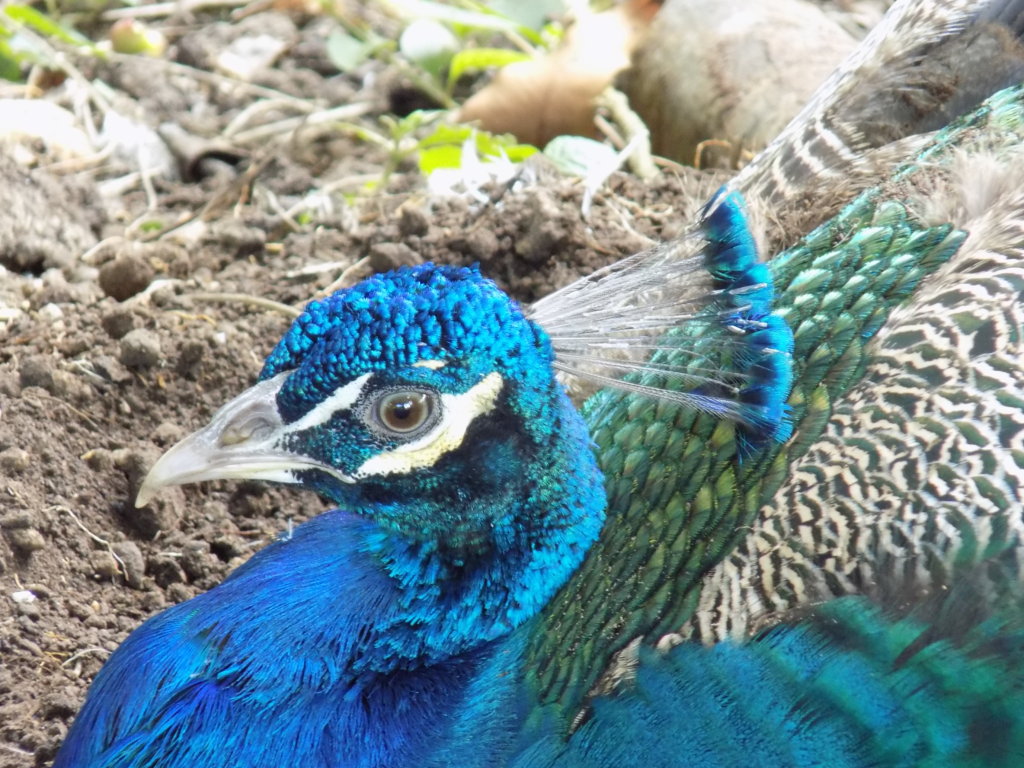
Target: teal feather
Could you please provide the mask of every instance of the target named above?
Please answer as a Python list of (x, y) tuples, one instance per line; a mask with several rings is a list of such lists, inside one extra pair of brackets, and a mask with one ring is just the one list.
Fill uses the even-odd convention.
[[(635, 754), (651, 756), (650, 765), (757, 766), (867, 766), (1013, 765), (1024, 753), (1019, 714), (1024, 695), (1020, 685), (1007, 686), (1006, 679), (1020, 679), (1015, 660), (1023, 649), (1020, 626), (1006, 626), (993, 618), (956, 643), (938, 641), (907, 654), (930, 625), (912, 617), (896, 619), (859, 598), (841, 598), (795, 624), (765, 631), (744, 645), (728, 642), (711, 647), (685, 643), (668, 652), (642, 651), (631, 695), (594, 700), (592, 716), (566, 744), (552, 733), (538, 740), (520, 763), (524, 766), (594, 766), (635, 764)], [(992, 637), (999, 637), (999, 648), (993, 648)]]

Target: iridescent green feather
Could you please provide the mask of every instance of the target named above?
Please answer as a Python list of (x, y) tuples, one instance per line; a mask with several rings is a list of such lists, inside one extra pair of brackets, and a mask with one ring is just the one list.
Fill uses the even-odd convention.
[[(999, 93), (980, 109), (940, 132), (918, 161), (905, 166), (885, 185), (862, 194), (837, 217), (770, 262), (778, 296), (774, 305), (795, 331), (795, 385), (789, 402), (795, 427), (792, 439), (738, 463), (735, 424), (663, 402), (655, 405), (631, 395), (605, 391), (591, 398), (584, 408), (608, 482), (609, 524), (586, 564), (545, 611), (546, 630), (536, 633), (528, 665), (541, 701), (562, 705), (567, 713), (578, 712), (618, 652), (639, 636), (651, 641), (680, 627), (693, 616), (699, 598), (701, 577), (733, 549), (760, 511), (789, 476), (789, 468), (819, 438), (836, 402), (861, 379), (870, 356), (870, 342), (895, 308), (908, 301), (920, 282), (948, 261), (967, 236), (949, 225), (925, 226), (899, 201), (899, 193), (926, 164), (945, 163), (955, 148), (983, 137), (988, 144), (1015, 141), (1022, 124), (1021, 87)], [(699, 325), (673, 330), (673, 343), (688, 351), (705, 352)], [(690, 356), (661, 351), (662, 360), (685, 365)], [(652, 373), (643, 383), (666, 387), (670, 383)]]

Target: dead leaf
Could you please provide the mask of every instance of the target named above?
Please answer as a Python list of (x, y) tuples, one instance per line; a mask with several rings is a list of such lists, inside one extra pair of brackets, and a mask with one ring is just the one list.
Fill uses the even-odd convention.
[(617, 73), (628, 66), (633, 49), (661, 5), (654, 0), (630, 0), (608, 11), (581, 15), (567, 32), (562, 46), (550, 54), (504, 67), (490, 84), (469, 99), (457, 114), (457, 119), (464, 122), (477, 122), (483, 129), (496, 133), (513, 133), (521, 142), (542, 146), (558, 135), (596, 136), (593, 119), (595, 98), (610, 84)]

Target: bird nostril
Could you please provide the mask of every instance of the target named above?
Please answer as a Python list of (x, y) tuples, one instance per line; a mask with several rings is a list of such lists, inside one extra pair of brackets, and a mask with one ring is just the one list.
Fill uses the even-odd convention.
[(269, 435), (273, 428), (265, 419), (252, 419), (238, 426), (232, 425), (223, 430), (218, 441), (221, 447), (233, 446), (246, 442), (260, 440)]
[(251, 437), (251, 433), (245, 431), (241, 429), (232, 427), (225, 430), (221, 435), (219, 441), (220, 446), (224, 447), (236, 445), (248, 441)]

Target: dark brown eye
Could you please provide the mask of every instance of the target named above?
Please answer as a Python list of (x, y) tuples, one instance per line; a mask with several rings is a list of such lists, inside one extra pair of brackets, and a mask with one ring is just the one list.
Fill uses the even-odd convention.
[(432, 414), (433, 406), (432, 397), (428, 393), (401, 391), (387, 394), (378, 401), (377, 412), (379, 423), (387, 430), (397, 434), (407, 434), (418, 429), (429, 420)]

